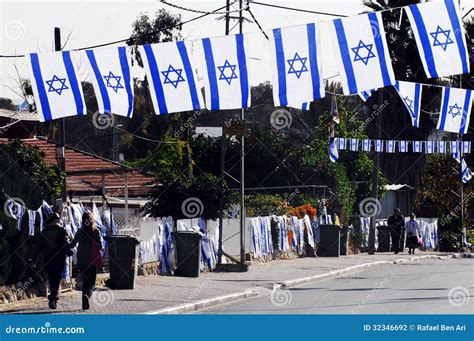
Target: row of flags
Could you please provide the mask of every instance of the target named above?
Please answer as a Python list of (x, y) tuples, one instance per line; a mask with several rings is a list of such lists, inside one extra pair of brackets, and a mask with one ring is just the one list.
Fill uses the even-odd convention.
[[(273, 94), (275, 106), (288, 106), (307, 109), (308, 103), (325, 97), (325, 85), (323, 80), (320, 31), (323, 25), (329, 25), (336, 59), (338, 63), (344, 95), (358, 94), (367, 100), (375, 90), (390, 85), (396, 86), (403, 97), (413, 94), (413, 124), (418, 126), (421, 89), (420, 85), (408, 85), (396, 81), (386, 39), (381, 12), (373, 12), (323, 23), (313, 23), (269, 30), (270, 42), (270, 61), (273, 77)], [(139, 46), (140, 56), (146, 72), (155, 111), (158, 115), (206, 108), (212, 110), (248, 108), (251, 102), (249, 75), (249, 34), (239, 34), (226, 36)], [(80, 60), (85, 60), (98, 102), (99, 112), (129, 117), (133, 116), (133, 80), (130, 47), (122, 46), (86, 50), (82, 53), (75, 51), (68, 51), (49, 53), (30, 53), (29, 58), (33, 79), (32, 86), (41, 122), (68, 116), (83, 115), (87, 112), (78, 72)], [(409, 16), (420, 55), (428, 77), (440, 77), (469, 72), (467, 48), (459, 9), (453, 0), (407, 6), (402, 8)], [(466, 91), (461, 89), (444, 90), (441, 112), (446, 114), (439, 124), (440, 129), (461, 131), (467, 129), (471, 104)]]

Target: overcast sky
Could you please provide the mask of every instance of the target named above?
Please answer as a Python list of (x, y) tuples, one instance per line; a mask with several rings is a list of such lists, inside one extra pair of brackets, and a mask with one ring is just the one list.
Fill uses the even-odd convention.
[[(131, 25), (140, 13), (154, 14), (159, 8), (165, 8), (172, 13), (181, 14), (183, 21), (193, 18), (199, 14), (172, 8), (155, 0), (121, 1), (113, 0), (91, 1), (87, 0), (77, 1), (66, 0), (56, 1), (46, 1), (0, 0), (0, 54), (5, 55), (53, 51), (53, 27), (61, 27), (63, 39), (70, 34), (66, 49), (71, 50), (78, 48), (127, 38), (132, 34)], [(336, 17), (290, 11), (253, 4), (250, 8), (264, 29), (331, 20)], [(361, 0), (309, 0), (305, 1), (261, 0), (259, 2), (277, 4), (310, 10), (336, 13), (344, 15), (356, 15), (365, 9)], [(249, 54), (253, 58), (251, 64), (251, 80), (253, 84), (272, 79), (268, 63), (268, 44), (255, 23), (244, 23), (244, 32), (255, 32), (252, 36), (252, 49)], [(17, 102), (19, 98), (7, 87), (14, 87), (15, 69), (15, 62), (23, 78), (30, 78), (23, 58), (5, 59), (0, 57), (0, 97), (10, 97)], [(220, 15), (212, 15), (183, 26), (183, 37), (191, 39), (224, 35), (224, 21), (215, 20)], [(327, 30), (322, 31), (324, 77), (331, 77), (338, 73), (334, 60), (331, 42)], [(181, 6), (204, 11), (211, 11), (225, 4), (225, 0), (206, 1), (200, 0), (189, 1), (168, 0)], [(464, 0), (460, 2), (464, 13), (474, 6), (474, 0)], [(136, 69), (136, 76), (141, 77), (143, 73)], [(87, 78), (87, 73), (81, 72), (82, 77)], [(251, 19), (247, 13), (246, 18)], [(232, 32), (237, 33), (237, 28)]]

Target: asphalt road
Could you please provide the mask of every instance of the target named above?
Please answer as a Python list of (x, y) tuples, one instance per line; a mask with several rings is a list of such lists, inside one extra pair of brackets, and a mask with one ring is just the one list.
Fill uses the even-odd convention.
[(259, 296), (241, 301), (219, 306), (199, 312), (205, 314), (474, 314), (474, 259), (456, 259), (432, 260), (386, 266), (358, 272), (339, 277), (288, 289), (277, 289), (263, 288), (259, 292)]

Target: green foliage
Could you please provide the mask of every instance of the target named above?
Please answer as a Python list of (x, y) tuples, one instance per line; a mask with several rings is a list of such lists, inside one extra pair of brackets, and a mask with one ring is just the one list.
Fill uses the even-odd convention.
[(255, 194), (251, 195), (247, 195), (245, 198), (246, 209), (246, 213), (248, 217), (264, 216), (273, 215), (284, 215), (289, 213), (289, 209), (285, 202), (279, 195), (259, 194)]

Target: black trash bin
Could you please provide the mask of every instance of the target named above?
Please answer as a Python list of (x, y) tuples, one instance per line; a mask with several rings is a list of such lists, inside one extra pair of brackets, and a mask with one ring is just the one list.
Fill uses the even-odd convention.
[(341, 256), (345, 255), (344, 256), (348, 254), (349, 244), (349, 239), (350, 231), (348, 227), (343, 227), (340, 232), (340, 254)]
[(112, 235), (105, 238), (108, 243), (107, 247), (109, 256), (109, 266), (110, 278), (106, 283), (107, 286), (113, 289), (134, 289), (136, 281), (138, 266), (138, 247), (139, 242), (137, 238), (126, 235)]
[(338, 225), (320, 225), (320, 242), (318, 246), (317, 255), (320, 257), (339, 257), (340, 253), (340, 235), (341, 227)]
[(174, 276), (187, 277), (198, 277), (200, 272), (201, 244), (200, 242), (202, 237), (200, 233), (189, 231), (179, 231), (171, 233), (175, 240), (177, 258), (176, 256), (177, 266), (174, 272)]
[(383, 225), (381, 225), (377, 227), (378, 234), (377, 238), (378, 242), (378, 252), (390, 252), (391, 246), (391, 239), (390, 232), (391, 230), (389, 226)]

